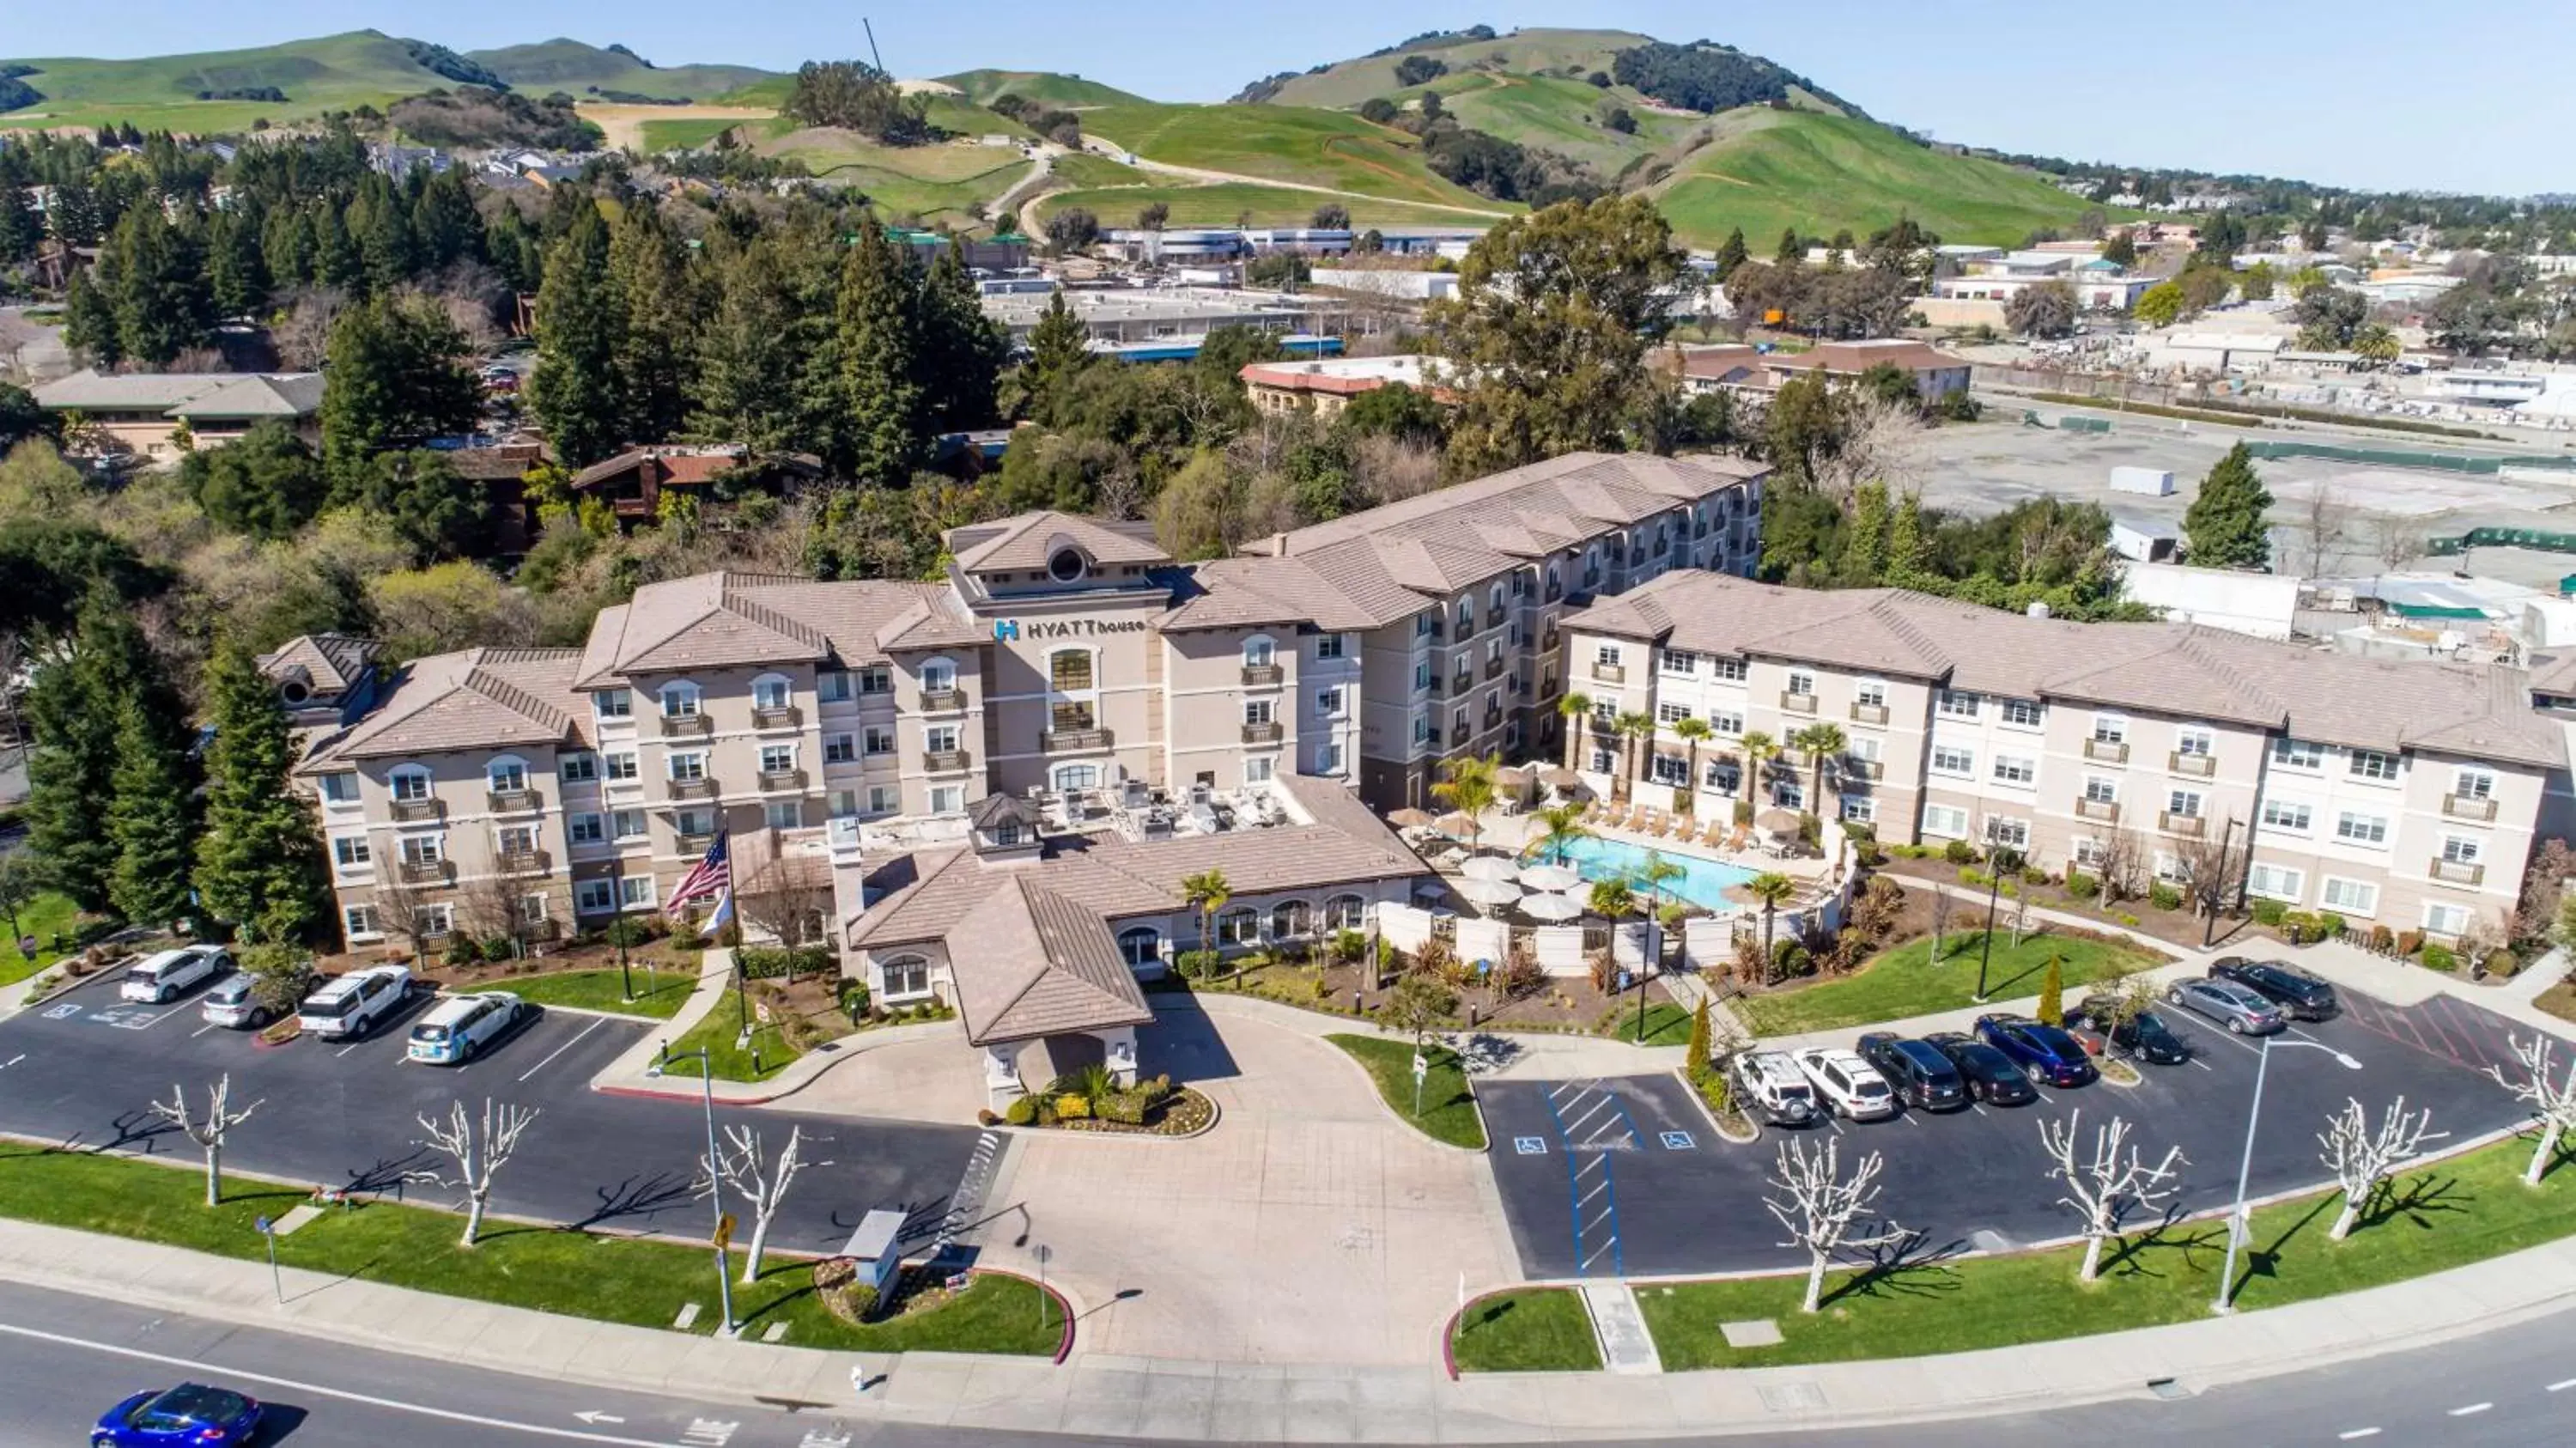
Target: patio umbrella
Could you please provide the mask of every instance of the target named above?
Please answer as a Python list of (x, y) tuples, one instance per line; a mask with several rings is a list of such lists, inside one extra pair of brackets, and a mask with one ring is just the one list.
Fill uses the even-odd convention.
[(1386, 816), (1388, 823), (1398, 828), (1430, 827), (1433, 823), (1433, 817), (1427, 812), (1418, 808), (1399, 808)]
[(1522, 901), (1519, 907), (1525, 915), (1543, 922), (1560, 923), (1573, 921), (1585, 914), (1585, 907), (1566, 895), (1549, 893), (1530, 896)]
[(1497, 771), (1495, 778), (1498, 785), (1515, 790), (1524, 789), (1532, 782), (1533, 772), (1531, 768), (1522, 766), (1512, 766)]
[(1581, 776), (1577, 771), (1561, 766), (1551, 766), (1539, 772), (1537, 777), (1540, 782), (1553, 789), (1568, 790), (1581, 786)]
[(1567, 891), (1579, 887), (1584, 881), (1575, 869), (1562, 865), (1547, 864), (1527, 867), (1521, 870), (1519, 877), (1521, 883), (1532, 889), (1546, 891)]
[(1502, 906), (1518, 903), (1524, 898), (1524, 891), (1512, 882), (1463, 877), (1452, 887), (1460, 896), (1479, 905)]
[(1452, 811), (1440, 816), (1432, 822), (1434, 828), (1454, 837), (1466, 837), (1478, 831), (1479, 826), (1475, 818), (1462, 811)]
[(1799, 815), (1787, 809), (1774, 807), (1761, 812), (1755, 822), (1757, 828), (1768, 834), (1793, 836), (1798, 833), (1800, 826)]
[(1513, 882), (1519, 875), (1519, 869), (1511, 860), (1497, 856), (1473, 858), (1463, 866), (1462, 873), (1469, 878), (1508, 883)]

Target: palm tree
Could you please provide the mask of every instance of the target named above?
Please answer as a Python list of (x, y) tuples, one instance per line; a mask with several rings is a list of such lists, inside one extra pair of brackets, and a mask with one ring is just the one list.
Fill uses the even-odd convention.
[(1589, 696), (1579, 692), (1569, 692), (1558, 702), (1557, 709), (1565, 722), (1565, 768), (1579, 769), (1581, 735), (1584, 720), (1590, 715), (1593, 705)]
[(1745, 761), (1744, 796), (1746, 800), (1756, 799), (1767, 763), (1781, 752), (1778, 744), (1770, 733), (1758, 730), (1745, 733), (1739, 745)]
[(1636, 768), (1636, 750), (1640, 740), (1650, 738), (1656, 726), (1652, 716), (1640, 711), (1624, 711), (1614, 716), (1612, 727), (1622, 740), (1620, 773), (1616, 780), (1617, 792), (1623, 794), (1633, 793), (1631, 787)]
[(1805, 727), (1792, 736), (1792, 743), (1808, 755), (1813, 766), (1813, 788), (1808, 798), (1808, 812), (1822, 818), (1826, 816), (1823, 807), (1826, 768), (1829, 762), (1839, 758), (1849, 747), (1845, 732), (1835, 723), (1820, 722)]
[(1500, 765), (1499, 754), (1465, 756), (1443, 761), (1440, 767), (1444, 778), (1431, 786), (1431, 793), (1444, 803), (1469, 816), (1471, 823), (1471, 855), (1480, 848), (1482, 813), (1494, 806), (1498, 796), (1497, 775)]
[(2356, 331), (2350, 344), (2351, 350), (2363, 358), (2380, 363), (2395, 362), (2402, 351), (2399, 339), (2388, 326), (2378, 323), (2367, 323)]
[(1562, 864), (1565, 850), (1577, 839), (1588, 837), (1594, 832), (1583, 822), (1583, 809), (1579, 804), (1567, 803), (1542, 807), (1532, 816), (1542, 829), (1540, 840), (1550, 862)]
[[(1629, 876), (1632, 889), (1643, 889), (1647, 898), (1647, 915), (1659, 928), (1662, 904), (1661, 887), (1667, 882), (1684, 877), (1687, 873), (1684, 867), (1665, 858), (1657, 851), (1649, 850), (1643, 862)], [(1660, 951), (1656, 951), (1657, 958), (1651, 962), (1658, 971), (1661, 966)]]
[(1763, 906), (1762, 968), (1766, 985), (1770, 981), (1772, 969), (1772, 938), (1776, 913), (1780, 906), (1794, 896), (1798, 888), (1795, 880), (1783, 873), (1774, 871), (1757, 874), (1742, 887)]
[(1635, 898), (1631, 886), (1624, 880), (1614, 878), (1594, 882), (1589, 889), (1587, 903), (1592, 911), (1614, 922), (1635, 909)]
[(1203, 953), (1211, 948), (1213, 915), (1221, 911), (1230, 898), (1230, 884), (1221, 870), (1210, 870), (1185, 877), (1181, 884), (1186, 899), (1197, 915), (1199, 927), (1199, 949)]
[(1695, 800), (1698, 787), (1700, 746), (1714, 732), (1705, 720), (1696, 716), (1688, 716), (1672, 725), (1673, 733), (1685, 741), (1688, 747), (1688, 770), (1684, 788), (1676, 793), (1675, 806), (1678, 812), (1688, 813), (1695, 812)]

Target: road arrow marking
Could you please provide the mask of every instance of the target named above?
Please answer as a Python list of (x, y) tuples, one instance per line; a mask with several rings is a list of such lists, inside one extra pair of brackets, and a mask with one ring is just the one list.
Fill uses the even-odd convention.
[(573, 1414), (577, 1419), (592, 1427), (602, 1423), (621, 1424), (627, 1421), (621, 1417), (597, 1410), (586, 1410)]

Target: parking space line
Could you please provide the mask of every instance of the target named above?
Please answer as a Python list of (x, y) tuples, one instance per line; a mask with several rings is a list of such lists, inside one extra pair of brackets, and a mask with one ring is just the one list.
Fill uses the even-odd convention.
[(333, 1054), (337, 1058), (344, 1057), (357, 1049), (362, 1042), (354, 1041)]
[(2259, 1055), (2262, 1049), (2259, 1045), (2253, 1044), (2234, 1032), (2228, 1031), (2222, 1026), (2216, 1026), (2209, 1033), (2231, 1044)]
[(1972, 1102), (1971, 1109), (1981, 1116), (1990, 1115), (1985, 1106), (1981, 1104)]
[(209, 1022), (191, 1034), (191, 1039), (200, 1037), (217, 1028), (214, 1023)]
[(2189, 1064), (2215, 1075), (2214, 1069), (2196, 1055), (2189, 1059)]
[(1629, 1144), (1633, 1147), (1642, 1147), (1644, 1139), (1622, 1099), (1613, 1092), (1611, 1099), (1629, 1136)]
[(604, 1018), (593, 1018), (583, 1029), (519, 1077), (518, 1081), (524, 1083), (606, 1022)]
[(2446, 1415), (2457, 1418), (2483, 1413), (2490, 1410), (2493, 1406), (2492, 1402), (2480, 1402), (2448, 1410)]
[(1921, 1123), (1914, 1112), (1910, 1110), (1901, 1110), (1898, 1117), (1908, 1125), (1920, 1128)]

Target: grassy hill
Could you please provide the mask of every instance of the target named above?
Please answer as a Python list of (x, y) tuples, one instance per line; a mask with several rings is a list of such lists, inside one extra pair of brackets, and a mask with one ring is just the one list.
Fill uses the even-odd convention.
[[(449, 83), (417, 63), (399, 40), (371, 29), (253, 49), (124, 60), (64, 58), (11, 59), (1, 63), (33, 67), (22, 79), (44, 96), (38, 104), (0, 115), (0, 126), (93, 126), (127, 121), (141, 128), (202, 132), (247, 129), (254, 118), (284, 121), (363, 104), (383, 105), (394, 99)], [(274, 86), (288, 97), (287, 102), (197, 101), (198, 91)]]
[[(1707, 118), (1677, 115), (1652, 108), (1642, 97), (1624, 87), (1597, 89), (1581, 80), (1555, 77), (1473, 73), (1442, 78), (1426, 88), (1441, 94), (1444, 107), (1464, 126), (1522, 145), (1548, 149), (1591, 165), (1607, 179), (1638, 157), (1673, 151), (1707, 128)], [(1599, 123), (1600, 110), (1605, 102), (1626, 108), (1637, 125), (1633, 134), (1619, 132)]]
[(1433, 41), (1377, 56), (1349, 60), (1287, 80), (1268, 98), (1273, 104), (1348, 109), (1371, 97), (1401, 92), (1394, 75), (1397, 64), (1407, 55), (1422, 54), (1440, 59), (1454, 75), (1477, 69), (1520, 75), (1552, 75), (1579, 80), (1593, 70), (1608, 70), (1615, 52), (1651, 42), (1651, 37), (1618, 30), (1531, 28), (1490, 40), (1457, 42)]
[(1452, 227), (1480, 220), (1453, 210), (1365, 197), (1345, 198), (1280, 187), (1228, 183), (1205, 185), (1140, 185), (1071, 190), (1049, 194), (1037, 205), (1041, 218), (1072, 206), (1091, 210), (1104, 227), (1133, 227), (1141, 209), (1158, 202), (1169, 207), (1168, 226), (1306, 226), (1318, 204), (1331, 203), (1346, 206), (1355, 227), (1412, 226)]
[(1017, 71), (986, 68), (938, 77), (943, 83), (954, 86), (975, 104), (984, 105), (1007, 92), (1035, 102), (1070, 109), (1144, 103), (1144, 98), (1079, 76), (1048, 72)]
[[(961, 231), (983, 225), (973, 209), (999, 198), (1030, 170), (1030, 165), (1017, 148), (984, 146), (963, 142), (900, 147), (882, 146), (855, 132), (832, 128), (800, 128), (783, 116), (743, 125), (743, 137), (760, 153), (801, 160), (816, 176), (861, 188), (890, 216), (918, 218), (924, 224), (944, 222)], [(933, 106), (934, 121), (971, 135), (1017, 130), (999, 117), (950, 98), (945, 108)]]
[(704, 101), (772, 78), (772, 73), (755, 67), (726, 65), (684, 65), (665, 68), (649, 66), (628, 52), (597, 47), (565, 37), (539, 43), (468, 52), (467, 57), (490, 68), (516, 89), (542, 94), (559, 89), (580, 96), (591, 90), (619, 91), (663, 99), (689, 98)]
[(1452, 184), (1428, 171), (1413, 137), (1342, 112), (1279, 106), (1131, 104), (1090, 111), (1082, 117), (1086, 133), (1112, 142), (1151, 162), (1327, 188), (1393, 201), (1461, 207), (1488, 213), (1513, 209)]

